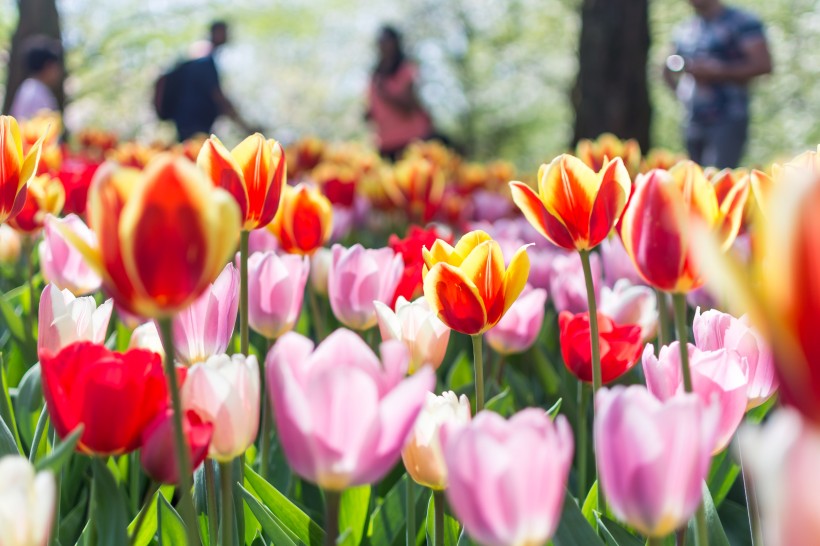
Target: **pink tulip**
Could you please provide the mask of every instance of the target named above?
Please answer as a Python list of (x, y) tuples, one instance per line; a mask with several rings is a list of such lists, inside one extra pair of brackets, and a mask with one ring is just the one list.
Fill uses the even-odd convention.
[(397, 300), (395, 312), (387, 305), (379, 301), (374, 302), (382, 340), (398, 340), (403, 342), (409, 351), (410, 359), (408, 373), (412, 374), (424, 365), (430, 365), (437, 369), (443, 361), (447, 348), (451, 330), (437, 316), (430, 308), (424, 296), (411, 303), (401, 296)]
[(353, 329), (363, 331), (373, 327), (377, 321), (373, 301), (391, 302), (404, 270), (403, 258), (388, 248), (376, 249), (366, 249), (359, 244), (347, 249), (339, 245), (332, 246), (332, 259), (328, 274), (328, 291), (331, 307), (335, 316), (346, 326)]
[[(717, 403), (721, 410), (717, 436), (713, 451), (715, 455), (727, 446), (740, 423), (745, 412), (747, 400), (746, 395), (747, 383), (745, 366), (736, 353), (723, 349), (716, 351), (702, 351), (689, 343), (689, 360), (692, 380), (693, 392), (699, 396), (705, 407)], [(649, 391), (661, 400), (664, 401), (684, 391), (678, 342), (674, 342), (661, 348), (657, 358), (654, 353), (654, 347), (648, 343), (642, 355), (643, 368)]]
[(256, 439), (259, 424), (260, 392), (259, 366), (255, 356), (234, 355), (230, 357), (224, 354), (210, 357), (206, 362), (196, 364), (189, 369), (186, 379), (181, 389), (182, 405), (186, 411), (192, 410), (205, 422), (213, 423), (213, 435), (210, 442), (209, 457), (222, 462), (227, 462), (242, 454)]
[[(168, 408), (157, 416), (145, 429), (142, 434), (142, 443), (140, 447), (140, 461), (147, 474), (155, 481), (168, 484), (179, 484), (179, 473), (176, 456), (169, 456), (174, 450), (173, 410)], [(184, 412), (182, 421), (183, 431), (187, 444), (192, 470), (196, 469), (206, 458), (211, 440), (213, 428), (211, 423), (203, 422), (195, 412), (190, 411)]]
[(696, 346), (702, 350), (709, 351), (723, 349), (736, 352), (746, 364), (747, 376), (747, 411), (761, 405), (775, 393), (778, 387), (778, 383), (772, 351), (759, 332), (751, 327), (747, 315), (737, 319), (728, 314), (713, 310), (702, 313), (697, 309), (693, 325)]
[(492, 328), (486, 332), (485, 336), (488, 343), (496, 352), (503, 355), (521, 353), (527, 351), (535, 342), (543, 324), (547, 294), (544, 289), (533, 289), (530, 285), (526, 285), (524, 290), (500, 321)]
[(12, 265), (18, 263), (22, 249), (21, 236), (17, 231), (6, 224), (0, 224), (0, 265)]
[(249, 256), (260, 252), (277, 251), (279, 248), (279, 243), (277, 237), (267, 229), (257, 229), (249, 232)]
[(299, 318), (310, 266), (309, 258), (296, 255), (279, 256), (272, 252), (251, 254), (248, 265), (249, 297), (249, 324), (252, 329), (269, 339), (276, 339), (293, 328)]
[(267, 357), (266, 370), (270, 395), (280, 441), (291, 468), (299, 475), (325, 489), (337, 490), (378, 481), (393, 467), (425, 400), (426, 394), (435, 386), (435, 375), (431, 367), (424, 367), (405, 380), (409, 356), (403, 343), (392, 339), (381, 344), (381, 362), (363, 340), (350, 330), (338, 329), (315, 348), (311, 340), (291, 331), (279, 339)]
[(38, 318), (39, 329), (38, 342), (38, 353), (42, 355), (44, 351), (55, 354), (65, 347), (77, 341), (89, 341), (100, 344), (104, 342), (114, 303), (110, 298), (98, 307), (91, 296), (77, 298), (67, 289), (61, 291), (54, 284), (50, 283), (44, 289), (40, 298)]
[(528, 407), (507, 420), (490, 411), (481, 411), (469, 425), (458, 427), (444, 426), (441, 437), (449, 480), (447, 498), (455, 514), (471, 537), (485, 546), (541, 545), (547, 542), (557, 528), (561, 512), (568, 475), (573, 455), (573, 440), (570, 427), (564, 416), (559, 416), (554, 423), (543, 410)]
[(494, 222), (504, 217), (509, 215), (513, 208), (513, 204), (508, 197), (493, 191), (482, 190), (478, 190), (472, 193), (473, 211), (473, 217), (477, 220), (490, 222)]
[[(549, 292), (555, 307), (559, 311), (569, 311), (575, 314), (588, 311), (588, 304), (586, 286), (580, 256), (575, 252), (570, 253), (556, 253), (553, 258)], [(592, 254), (590, 258), (593, 281), (596, 295), (598, 299), (602, 282), (600, 260), (596, 254)]]
[(607, 286), (613, 287), (619, 280), (624, 279), (635, 285), (644, 285), (645, 281), (640, 276), (628, 254), (627, 254), (620, 237), (611, 237), (604, 240), (600, 245), (600, 254), (604, 272), (604, 276)]
[[(542, 241), (534, 246), (528, 249), (528, 253), (530, 261), (530, 273), (527, 281), (535, 288), (549, 289), (553, 270), (552, 263), (555, 255), (563, 252), (555, 248), (549, 249), (543, 237), (541, 237)], [(516, 249), (521, 246), (520, 244)]]
[(351, 208), (338, 205), (334, 205), (332, 208), (332, 229), (330, 237), (330, 241), (334, 242), (343, 240), (350, 232), (353, 227), (355, 219), (355, 211)]
[(59, 224), (93, 247), (97, 244), (95, 235), (78, 216), (73, 213), (61, 219), (50, 215), (46, 217), (44, 225), (43, 239), (38, 248), (42, 273), (45, 280), (54, 283), (59, 289), (67, 289), (77, 296), (88, 294), (99, 289), (102, 281), (99, 275), (93, 271), (79, 251), (65, 239), (55, 224)]
[(605, 286), (601, 290), (598, 310), (613, 320), (616, 324), (638, 324), (641, 329), (641, 339), (645, 342), (654, 338), (657, 332), (658, 321), (657, 298), (655, 291), (644, 285), (632, 285), (628, 280), (622, 279), (616, 282), (612, 288)]
[(802, 418), (799, 413), (790, 409), (778, 409), (765, 424), (754, 427), (746, 424), (739, 433), (739, 455), (746, 471), (750, 472), (756, 496), (760, 504), (762, 529), (766, 546), (815, 546), (820, 535), (820, 512), (817, 508), (816, 493), (820, 488), (820, 474), (817, 470), (817, 462), (820, 458), (820, 429)]
[(181, 363), (189, 365), (207, 360), (211, 356), (226, 353), (235, 326), (239, 302), (239, 271), (231, 264), (227, 264), (215, 281), (196, 301), (173, 318), (173, 332), (176, 356)]
[(596, 417), (594, 425), (594, 441), (600, 482), (608, 503), (616, 517), (650, 537), (664, 537), (685, 523), (694, 513), (702, 499), (702, 484), (709, 471), (712, 451), (718, 431), (718, 406), (705, 407), (695, 394), (680, 393), (660, 401), (642, 386), (602, 388), (596, 396)]

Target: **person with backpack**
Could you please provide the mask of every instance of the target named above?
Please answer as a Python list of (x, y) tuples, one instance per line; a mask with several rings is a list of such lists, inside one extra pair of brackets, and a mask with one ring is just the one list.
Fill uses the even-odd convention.
[(194, 51), (191, 59), (179, 64), (158, 79), (155, 86), (154, 107), (160, 119), (173, 121), (176, 126), (179, 141), (183, 141), (199, 134), (209, 135), (213, 124), (219, 115), (226, 115), (249, 134), (257, 130), (242, 118), (232, 103), (221, 89), (218, 70), (214, 58), (215, 51), (228, 41), (228, 27), (225, 21), (215, 21), (210, 28), (210, 42), (198, 51)]

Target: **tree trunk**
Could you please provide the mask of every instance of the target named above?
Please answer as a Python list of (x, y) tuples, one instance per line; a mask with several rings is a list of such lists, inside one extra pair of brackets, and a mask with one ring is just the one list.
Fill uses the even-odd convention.
[[(60, 22), (55, 0), (18, 0), (19, 14), (18, 24), (12, 39), (5, 94), (2, 112), (9, 113), (15, 93), (26, 76), (23, 56), (25, 43), (28, 38), (35, 35), (42, 35), (61, 40)], [(61, 110), (64, 105), (64, 92), (61, 84), (58, 89), (53, 89)]]
[(651, 111), (647, 82), (647, 60), (650, 43), (648, 15), (648, 0), (584, 0), (581, 8), (582, 26), (579, 50), (579, 71), (572, 95), (572, 101), (575, 112), (575, 123), (573, 145), (581, 138), (594, 138), (605, 132), (610, 132), (621, 138), (635, 138), (645, 152), (649, 148)]

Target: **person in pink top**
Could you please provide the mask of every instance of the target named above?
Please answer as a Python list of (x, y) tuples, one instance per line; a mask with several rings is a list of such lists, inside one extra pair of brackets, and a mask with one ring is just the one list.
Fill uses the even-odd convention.
[(27, 42), (25, 54), (25, 65), (27, 72), (27, 77), (16, 91), (10, 110), (10, 114), (20, 121), (30, 119), (42, 111), (55, 111), (59, 109), (58, 103), (53, 90), (61, 84), (63, 73), (63, 63), (62, 50), (58, 41), (42, 36), (34, 36)]
[(407, 145), (414, 141), (431, 138), (434, 134), (431, 118), (420, 102), (415, 90), (415, 83), (418, 71), (416, 65), (407, 59), (403, 52), (400, 33), (394, 27), (386, 26), (381, 29), (378, 40), (379, 58), (372, 75), (368, 95), (368, 107), (366, 116), (374, 128), (377, 146), (382, 156), (394, 160), (398, 157)]

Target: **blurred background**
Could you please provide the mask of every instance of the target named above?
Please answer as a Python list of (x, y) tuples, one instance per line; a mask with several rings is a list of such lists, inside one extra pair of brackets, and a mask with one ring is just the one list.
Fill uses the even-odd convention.
[[(173, 127), (156, 119), (151, 102), (155, 79), (182, 58), (193, 41), (206, 38), (210, 21), (224, 18), (230, 25), (230, 41), (218, 57), (223, 86), (245, 117), (286, 143), (311, 134), (327, 140), (368, 140), (369, 134), (363, 118), (365, 93), (376, 54), (376, 34), (382, 23), (392, 23), (404, 33), (407, 52), (420, 66), (419, 95), (434, 117), (437, 128), (455, 142), (468, 157), (480, 160), (508, 158), (526, 173), (571, 146), (578, 138), (607, 130), (650, 146), (683, 150), (680, 132), (681, 107), (661, 80), (661, 68), (670, 50), (672, 27), (692, 14), (687, 0), (415, 0), (375, 2), (368, 0), (233, 0), (229, 2), (210, 0), (117, 0), (0, 0), (0, 84), (5, 86), (15, 30), (60, 33), (66, 53), (65, 123), (69, 132), (93, 126), (145, 141), (173, 138)], [(752, 125), (745, 163), (756, 166), (820, 143), (820, 52), (820, 0), (735, 0), (730, 4), (753, 11), (766, 23), (775, 72), (754, 83)], [(598, 89), (626, 119), (612, 121), (595, 111), (600, 104), (576, 93), (576, 80), (585, 66)], [(222, 122), (214, 131), (232, 144), (240, 137), (235, 126)]]

